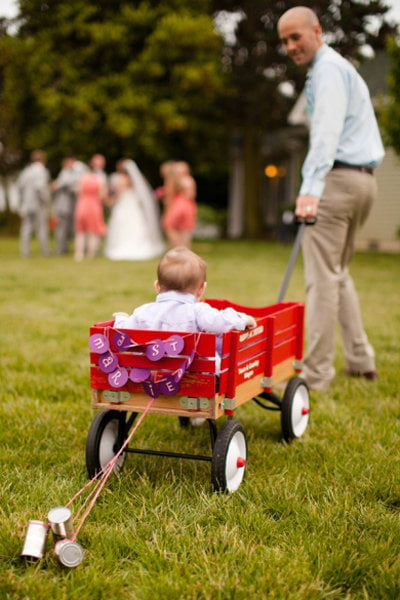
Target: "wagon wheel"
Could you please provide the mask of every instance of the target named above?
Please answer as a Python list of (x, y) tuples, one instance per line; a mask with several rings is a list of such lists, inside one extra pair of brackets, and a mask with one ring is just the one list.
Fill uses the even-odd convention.
[(236, 491), (240, 485), (245, 475), (247, 455), (247, 442), (245, 432), (242, 425), (239, 421), (231, 420), (227, 420), (223, 425), (218, 433), (213, 449), (211, 473), (212, 484), (215, 491), (230, 492)]
[[(90, 479), (96, 476), (108, 463), (115, 455), (121, 447), (136, 416), (133, 412), (128, 422), (126, 419), (126, 412), (113, 410), (101, 410), (94, 418), (89, 429), (86, 444), (86, 463), (88, 475)], [(120, 472), (124, 463), (126, 454), (124, 451), (118, 458), (113, 468), (113, 472)]]
[(288, 442), (303, 435), (308, 425), (310, 408), (309, 392), (308, 387), (305, 381), (298, 376), (288, 381), (283, 397), (281, 405), (281, 426), (283, 438)]

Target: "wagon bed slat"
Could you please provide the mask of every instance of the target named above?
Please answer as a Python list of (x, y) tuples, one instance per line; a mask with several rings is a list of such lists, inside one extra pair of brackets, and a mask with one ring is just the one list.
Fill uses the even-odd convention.
[[(216, 388), (216, 375), (207, 373), (186, 373), (180, 383), (179, 394), (183, 396), (194, 396), (211, 398), (215, 398)], [(115, 389), (115, 391), (127, 391), (131, 393), (144, 393), (143, 386), (141, 383), (136, 383), (129, 381), (119, 389), (111, 388), (106, 375), (96, 366), (90, 368), (91, 386), (92, 389), (100, 390)]]

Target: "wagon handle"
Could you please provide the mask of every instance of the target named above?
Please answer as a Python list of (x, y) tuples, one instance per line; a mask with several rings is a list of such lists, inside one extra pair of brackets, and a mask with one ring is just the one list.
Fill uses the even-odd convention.
[(295, 239), (293, 247), (289, 261), (281, 287), (278, 295), (277, 302), (278, 303), (282, 301), (285, 295), (287, 288), (299, 250), (304, 232), (306, 226), (314, 225), (316, 221), (315, 217), (311, 218), (303, 219), (298, 219), (297, 221), (299, 224), (298, 230)]

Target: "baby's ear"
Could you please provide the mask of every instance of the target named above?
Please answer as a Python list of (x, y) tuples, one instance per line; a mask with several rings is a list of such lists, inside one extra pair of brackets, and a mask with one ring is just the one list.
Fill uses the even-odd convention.
[(155, 290), (157, 294), (160, 293), (161, 289), (161, 287), (158, 280), (155, 280), (154, 285)]
[(201, 284), (201, 285), (198, 289), (196, 296), (200, 301), (201, 298), (204, 294), (207, 286), (207, 282), (206, 281)]

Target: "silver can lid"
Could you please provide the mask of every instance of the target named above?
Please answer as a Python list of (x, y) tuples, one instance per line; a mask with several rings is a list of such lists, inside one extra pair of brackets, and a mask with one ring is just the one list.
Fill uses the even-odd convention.
[(54, 508), (49, 511), (48, 516), (48, 521), (51, 523), (57, 523), (57, 524), (66, 522), (71, 517), (71, 513), (70, 509), (64, 506), (60, 506)]
[(58, 556), (60, 562), (63, 565), (70, 568), (78, 566), (82, 562), (83, 558), (83, 548), (76, 542), (68, 540), (61, 540), (55, 544), (55, 552)]

